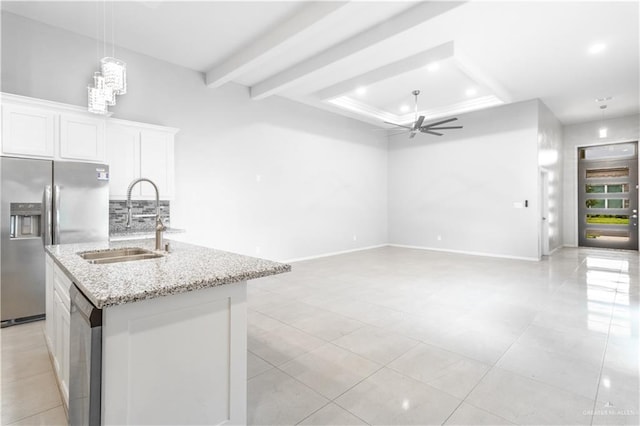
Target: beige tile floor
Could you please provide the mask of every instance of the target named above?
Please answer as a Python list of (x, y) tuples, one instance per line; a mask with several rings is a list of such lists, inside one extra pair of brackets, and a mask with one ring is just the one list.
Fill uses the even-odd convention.
[(1, 403), (0, 424), (5, 425), (67, 425), (66, 416), (46, 346), (44, 334), (44, 321), (27, 324), (5, 328), (0, 331), (1, 355)]
[[(248, 367), (248, 419), (250, 424), (277, 425), (539, 424), (544, 425), (586, 424), (639, 424), (639, 258), (637, 252), (579, 249), (563, 249), (539, 263), (386, 247), (378, 249), (296, 263), (292, 273), (249, 282)], [(66, 421), (44, 346), (42, 323), (2, 329), (2, 424), (55, 424)]]
[(387, 247), (378, 249), (296, 263), (291, 273), (249, 282), (249, 389), (248, 423), (262, 425), (309, 424), (322, 425), (525, 424), (555, 425), (576, 424), (639, 424), (639, 258), (637, 252), (565, 248), (539, 263)]

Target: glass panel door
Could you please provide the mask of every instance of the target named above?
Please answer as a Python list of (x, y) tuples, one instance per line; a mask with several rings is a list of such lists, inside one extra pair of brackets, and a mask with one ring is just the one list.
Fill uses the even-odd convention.
[(638, 167), (637, 142), (629, 143), (597, 146), (579, 149), (578, 179), (579, 185), (578, 198), (579, 246), (638, 250)]

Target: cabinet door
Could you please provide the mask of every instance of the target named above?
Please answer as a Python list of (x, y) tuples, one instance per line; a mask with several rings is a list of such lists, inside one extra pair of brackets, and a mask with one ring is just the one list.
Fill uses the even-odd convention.
[(55, 372), (60, 381), (61, 376), (61, 364), (62, 338), (62, 331), (61, 316), (63, 308), (63, 304), (59, 294), (54, 285), (52, 306), (53, 320), (53, 333), (52, 346), (53, 364)]
[(66, 159), (79, 160), (102, 162), (105, 160), (105, 119), (86, 116), (78, 114), (69, 114), (65, 113), (60, 115), (60, 158)]
[[(116, 199), (121, 200), (126, 199), (126, 194), (128, 186), (133, 180), (139, 177), (140, 159), (140, 133), (138, 129), (133, 127), (111, 124), (107, 128), (107, 137), (108, 143), (107, 156), (110, 167), (110, 199)], [(140, 196), (140, 187), (138, 184), (133, 190), (132, 196)]]
[(65, 402), (68, 403), (69, 364), (70, 348), (70, 304), (69, 289), (71, 285), (71, 281), (61, 269), (54, 265), (53, 275), (54, 279), (53, 288), (53, 308), (55, 320), (54, 323), (54, 329), (55, 340), (53, 345), (54, 365), (57, 377)]
[(2, 107), (2, 152), (6, 154), (36, 157), (53, 158), (55, 153), (54, 149), (55, 145), (55, 126), (56, 114), (50, 111), (36, 108), (16, 106), (4, 104)]
[(54, 351), (54, 323), (55, 319), (53, 311), (53, 288), (54, 260), (48, 255), (46, 255), (45, 268), (45, 311), (46, 315), (45, 326), (45, 333), (50, 353)]
[(56, 320), (56, 337), (54, 359), (54, 366), (62, 392), (65, 404), (68, 404), (69, 361), (70, 339), (70, 313), (57, 289), (54, 292), (54, 300)]
[(62, 341), (60, 354), (61, 358), (60, 365), (60, 377), (62, 392), (66, 404), (68, 408), (69, 377), (70, 346), (70, 310), (66, 307), (62, 311), (60, 317), (62, 331), (61, 336)]
[[(158, 187), (161, 199), (171, 199), (173, 195), (174, 157), (174, 135), (171, 133), (146, 129), (141, 131), (140, 166), (140, 177), (144, 177), (153, 181)], [(151, 185), (142, 183), (141, 188), (143, 198), (151, 198), (155, 197), (155, 193)]]

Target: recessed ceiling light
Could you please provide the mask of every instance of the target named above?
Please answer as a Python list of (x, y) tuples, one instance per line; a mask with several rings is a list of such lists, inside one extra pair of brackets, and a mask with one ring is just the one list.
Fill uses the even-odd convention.
[(433, 72), (437, 71), (440, 67), (440, 65), (438, 62), (434, 62), (427, 65), (426, 68), (428, 71)]
[(361, 96), (365, 94), (366, 94), (367, 90), (366, 87), (361, 86), (357, 88), (356, 88), (355, 92), (356, 94)]
[(400, 110), (402, 113), (406, 113), (409, 112), (410, 108), (408, 105), (405, 104), (400, 106)]
[(606, 45), (605, 43), (596, 43), (589, 47), (588, 52), (591, 54), (597, 54), (605, 50), (607, 46)]
[(477, 89), (473, 88), (470, 88), (466, 90), (466, 96), (471, 97), (477, 95)]
[(599, 98), (595, 99), (595, 102), (599, 102), (597, 103), (608, 101), (613, 99), (613, 97), (611, 96), (606, 96), (608, 97)]

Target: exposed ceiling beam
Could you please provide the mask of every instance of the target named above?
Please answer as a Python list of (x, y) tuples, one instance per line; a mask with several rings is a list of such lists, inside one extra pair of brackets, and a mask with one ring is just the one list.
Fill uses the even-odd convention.
[(454, 56), (454, 42), (450, 41), (414, 55), (400, 60), (376, 69), (351, 79), (346, 80), (317, 92), (315, 95), (318, 99), (323, 100), (340, 96), (353, 90), (358, 86), (368, 86), (374, 83), (417, 69), (424, 67), (432, 62), (440, 61)]
[(467, 2), (444, 2), (434, 1), (421, 3), (389, 19), (382, 25), (377, 25), (361, 33), (287, 69), (251, 87), (251, 95), (253, 99), (262, 99), (277, 93), (293, 85), (306, 76), (318, 72), (327, 66), (354, 54), (364, 49), (369, 48), (391, 37), (410, 29), (459, 6)]
[(266, 61), (269, 57), (286, 48), (287, 44), (302, 33), (309, 30), (330, 15), (348, 3), (349, 2), (314, 2), (304, 6), (301, 10), (273, 29), (234, 54), (222, 63), (209, 70), (206, 74), (206, 83), (209, 88), (216, 88), (232, 80), (238, 76)]
[(491, 90), (495, 95), (505, 103), (509, 103), (513, 101), (513, 99), (509, 92), (500, 84), (477, 66), (467, 56), (456, 50), (455, 59), (461, 71), (467, 75), (467, 76)]

